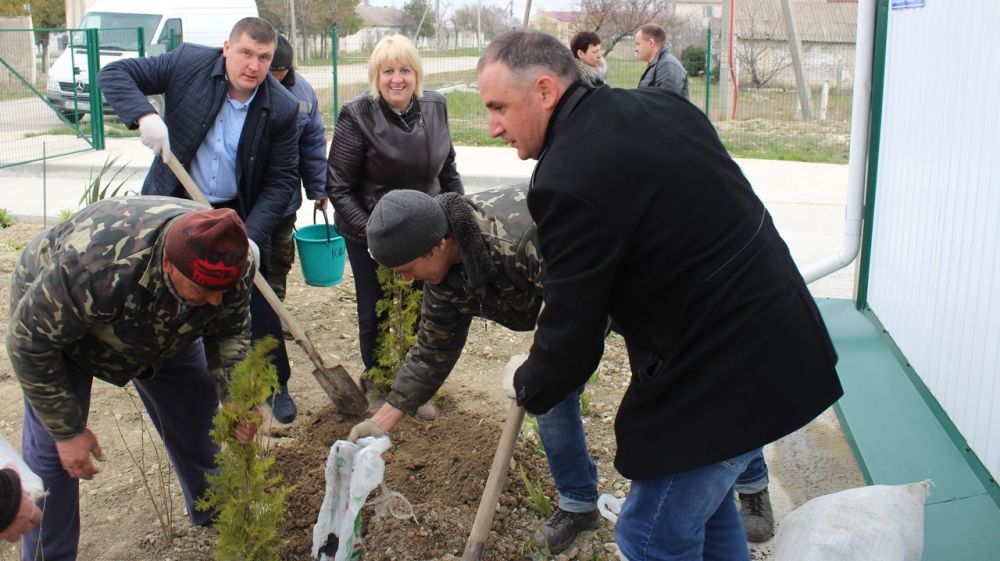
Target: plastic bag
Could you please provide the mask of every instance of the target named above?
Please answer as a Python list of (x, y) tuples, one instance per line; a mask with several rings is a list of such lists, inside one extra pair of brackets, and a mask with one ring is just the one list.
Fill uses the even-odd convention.
[(7, 440), (0, 436), (0, 468), (3, 468), (9, 464), (14, 466), (20, 477), (22, 490), (27, 493), (32, 500), (37, 500), (46, 495), (41, 478), (37, 475), (26, 465), (21, 457), (14, 449)]
[(924, 506), (930, 481), (896, 486), (878, 485), (846, 490), (810, 500), (789, 514), (782, 522), (774, 543), (774, 561), (920, 561), (922, 554), (924, 539)]
[(313, 533), (313, 557), (320, 561), (347, 561), (357, 559), (361, 556), (361, 521), (360, 512), (370, 492), (382, 483), (385, 465), (382, 455), (391, 445), (389, 438), (384, 436), (377, 438), (360, 438), (357, 444), (344, 440), (337, 440), (331, 448), (326, 465), (326, 491)]
[(600, 495), (597, 502), (597, 507), (600, 514), (606, 519), (614, 523), (616, 523), (625, 499), (623, 498), (618, 498), (610, 494), (605, 493)]

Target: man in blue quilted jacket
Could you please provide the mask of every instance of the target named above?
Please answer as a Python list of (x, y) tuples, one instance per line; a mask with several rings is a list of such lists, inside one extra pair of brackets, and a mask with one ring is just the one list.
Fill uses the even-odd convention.
[[(142, 142), (153, 150), (155, 157), (142, 189), (142, 195), (161, 195), (187, 198), (179, 181), (165, 164), (172, 156), (187, 169), (209, 202), (216, 208), (233, 208), (245, 223), (249, 237), (261, 249), (261, 271), (267, 278), (272, 234), (286, 212), (294, 192), (298, 191), (298, 101), (268, 73), (276, 46), (276, 32), (267, 21), (253, 16), (239, 20), (221, 49), (186, 43), (173, 51), (156, 57), (124, 59), (110, 63), (100, 72), (99, 80), (103, 93), (126, 127), (140, 130)], [(292, 422), (297, 410), (286, 388), (290, 370), (279, 318), (255, 288), (251, 303), (253, 341), (270, 334), (280, 341), (273, 358), (283, 390), (272, 398), (272, 412), (280, 422)], [(164, 116), (158, 115), (145, 96), (164, 94), (165, 101)]]

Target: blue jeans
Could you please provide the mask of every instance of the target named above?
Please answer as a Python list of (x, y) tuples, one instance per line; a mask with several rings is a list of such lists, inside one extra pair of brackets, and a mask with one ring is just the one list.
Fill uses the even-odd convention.
[(633, 481), (615, 528), (616, 540), (622, 554), (630, 561), (749, 561), (749, 552), (742, 520), (736, 506), (733, 488), (736, 479), (761, 450), (756, 449), (725, 461), (654, 479)]
[(746, 469), (740, 474), (735, 483), (735, 492), (742, 494), (755, 494), (760, 492), (767, 488), (769, 482), (768, 469), (764, 459), (763, 450), (761, 449), (759, 454), (752, 459)]
[(586, 387), (582, 385), (574, 392), (570, 392), (565, 399), (557, 404), (546, 413), (537, 417), (541, 441), (545, 450), (550, 471), (559, 494), (559, 508), (571, 512), (589, 512), (595, 510), (598, 496), (596, 466), (587, 449), (579, 404), (579, 397)]

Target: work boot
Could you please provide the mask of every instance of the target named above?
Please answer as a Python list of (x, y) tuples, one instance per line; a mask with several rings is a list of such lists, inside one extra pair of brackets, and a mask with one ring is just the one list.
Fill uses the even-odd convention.
[(557, 508), (555, 514), (541, 526), (534, 536), (534, 544), (539, 547), (547, 547), (552, 554), (559, 554), (568, 548), (580, 532), (596, 529), (599, 523), (599, 514), (597, 510), (580, 513), (576, 513)]
[(293, 399), (289, 394), (287, 385), (281, 385), (280, 391), (267, 398), (267, 403), (271, 408), (272, 416), (280, 423), (287, 424), (293, 422), (297, 415), (297, 409)]
[(739, 493), (741, 515), (744, 523), (747, 540), (754, 543), (760, 543), (769, 540), (774, 534), (774, 518), (768, 490), (766, 488), (758, 493), (748, 494)]

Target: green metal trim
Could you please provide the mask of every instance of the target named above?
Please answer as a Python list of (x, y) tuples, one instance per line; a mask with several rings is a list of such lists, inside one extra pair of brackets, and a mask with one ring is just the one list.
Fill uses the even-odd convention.
[(100, 56), (99, 29), (87, 29), (87, 54), (89, 91), (92, 143), (94, 149), (102, 151), (105, 147), (103, 99), (97, 79), (100, 71)]
[(20, 161), (8, 164), (0, 164), (0, 169), (17, 166), (30, 163), (46, 160), (50, 160), (54, 158), (69, 155), (90, 151), (90, 148), (82, 148), (53, 155), (48, 155), (38, 158)]
[(867, 296), (870, 277), (872, 236), (874, 219), (875, 196), (876, 192), (882, 117), (885, 89), (885, 78), (887, 39), (889, 12), (888, 0), (878, 0), (876, 9), (875, 36), (873, 51), (872, 83), (869, 128), (867, 174), (862, 230), (861, 251), (859, 266), (856, 306), (858, 310), (864, 310), (868, 305)]
[(863, 455), (850, 427), (850, 425), (838, 401), (833, 407), (844, 437), (851, 450), (853, 456), (866, 485), (872, 485), (874, 481)]
[[(873, 311), (867, 306), (860, 312), (869, 319), (878, 330), (882, 333), (888, 347), (899, 363), (913, 385), (947, 435), (961, 452), (966, 462), (979, 480), (993, 501), (1000, 507), (1000, 486), (970, 446), (965, 438), (954, 424), (946, 412), (909, 362), (891, 335)], [(870, 482), (867, 474), (860, 463), (866, 480)], [(857, 451), (852, 443), (852, 451)]]
[(145, 42), (144, 33), (144, 28), (140, 26), (136, 28), (137, 50), (137, 54), (139, 58), (145, 58), (146, 54)]

